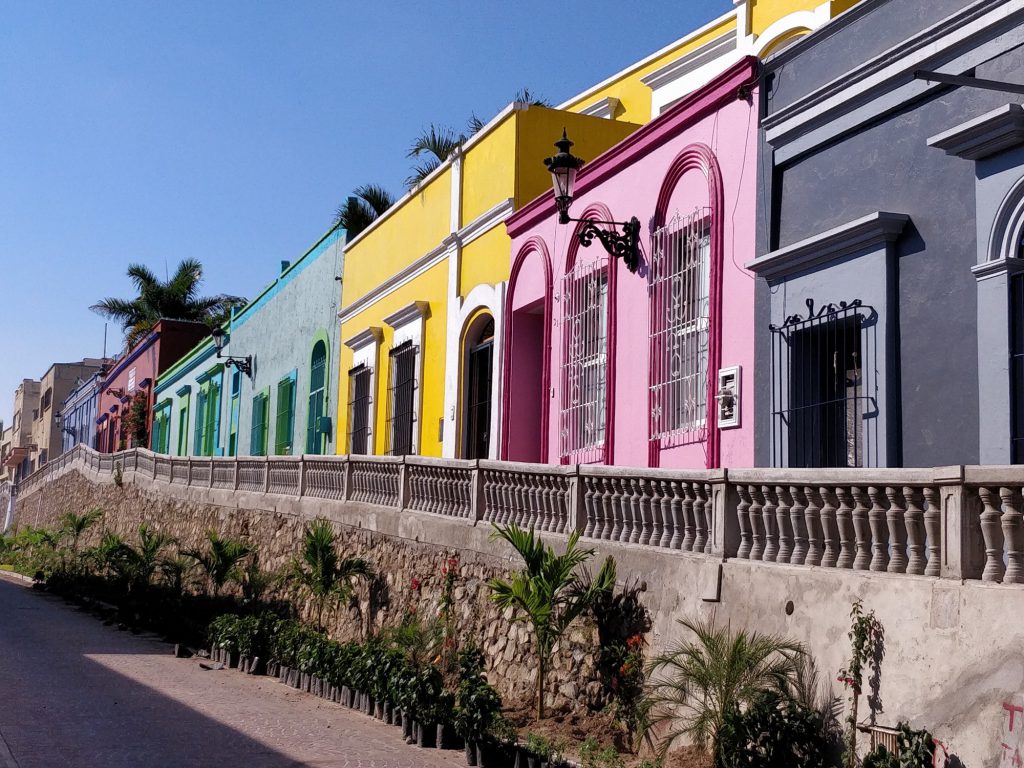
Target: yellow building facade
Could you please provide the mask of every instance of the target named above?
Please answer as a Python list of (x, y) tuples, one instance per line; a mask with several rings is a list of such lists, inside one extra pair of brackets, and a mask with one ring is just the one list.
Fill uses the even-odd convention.
[(454, 458), (492, 458), (497, 455), (505, 289), (509, 274), (511, 244), (503, 223), (507, 216), (550, 188), (550, 177), (542, 163), (564, 126), (575, 143), (574, 153), (591, 160), (746, 56), (766, 57), (798, 37), (815, 30), (858, 0), (736, 0), (734, 9), (553, 109), (517, 103), (509, 106), (347, 246), (341, 305), (341, 349), (336, 447), (339, 453), (408, 454)]
[(500, 347), (505, 283), (508, 279), (510, 242), (504, 226), (505, 217), (550, 187), (550, 177), (540, 159), (555, 152), (551, 144), (565, 128), (578, 139), (577, 150), (591, 158), (628, 136), (639, 125), (515, 102), (479, 131), (434, 172), (347, 245), (340, 313), (341, 337), (337, 447), (339, 452), (480, 458), (496, 455), (497, 407), (490, 391), (500, 380)]

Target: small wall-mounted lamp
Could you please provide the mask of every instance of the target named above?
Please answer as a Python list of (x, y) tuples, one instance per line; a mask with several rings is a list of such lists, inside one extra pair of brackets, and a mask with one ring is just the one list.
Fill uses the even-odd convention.
[[(569, 215), (569, 209), (572, 203), (576, 176), (585, 161), (572, 155), (570, 149), (573, 145), (563, 128), (562, 138), (554, 143), (560, 152), (543, 161), (552, 175), (555, 201), (560, 223), (580, 222), (585, 224), (576, 235), (581, 246), (589, 248), (595, 237), (599, 239), (607, 251), (614, 256), (622, 258), (629, 271), (634, 273), (638, 270), (640, 261), (639, 243), (640, 221), (635, 216), (626, 222), (603, 221), (589, 218), (573, 220)], [(623, 230), (621, 234), (613, 230), (602, 229), (601, 226), (619, 227)]]
[[(229, 356), (225, 358), (225, 365), (229, 368), (234, 367), (251, 379), (253, 375), (252, 370), (252, 356), (250, 355), (243, 358)], [(224, 345), (227, 340), (227, 336), (222, 328), (218, 326), (214, 328), (211, 332), (216, 350), (216, 355), (219, 360), (222, 356), (222, 352)]]

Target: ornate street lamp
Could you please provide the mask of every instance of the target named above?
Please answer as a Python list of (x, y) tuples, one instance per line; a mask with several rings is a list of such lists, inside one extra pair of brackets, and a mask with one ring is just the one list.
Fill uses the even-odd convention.
[[(225, 358), (225, 365), (229, 368), (234, 367), (251, 379), (253, 375), (252, 370), (252, 356), (250, 355), (243, 358), (229, 356)], [(216, 355), (219, 360), (222, 356), (222, 351), (227, 338), (222, 328), (218, 326), (214, 328), (211, 332), (216, 349)]]
[[(595, 237), (599, 239), (607, 251), (614, 256), (622, 258), (629, 271), (634, 273), (638, 270), (640, 261), (639, 242), (640, 222), (635, 216), (626, 222), (604, 221), (590, 218), (574, 219), (569, 216), (569, 209), (572, 203), (576, 175), (585, 162), (571, 154), (570, 149), (573, 145), (564, 128), (562, 138), (554, 143), (560, 151), (552, 157), (543, 160), (552, 175), (555, 202), (559, 215), (559, 223), (580, 222), (584, 225), (576, 235), (581, 246), (589, 248)], [(601, 228), (601, 226), (622, 227), (622, 233)]]

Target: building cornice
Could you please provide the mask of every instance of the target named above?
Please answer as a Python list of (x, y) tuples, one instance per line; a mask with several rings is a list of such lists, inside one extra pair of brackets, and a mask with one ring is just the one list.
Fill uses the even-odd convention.
[(928, 146), (943, 150), (948, 154), (971, 160), (980, 160), (1024, 143), (1024, 107), (1017, 103), (1009, 103), (987, 113), (927, 139)]
[(675, 81), (722, 56), (736, 50), (738, 46), (735, 34), (726, 34), (712, 39), (681, 57), (646, 75), (639, 80), (653, 90)]
[(383, 329), (379, 326), (371, 326), (342, 342), (354, 352), (355, 352), (371, 344), (380, 344), (383, 338)]
[(383, 322), (393, 328), (398, 328), (418, 319), (425, 318), (429, 312), (429, 303), (426, 301), (413, 301), (395, 312), (383, 318)]
[(475, 219), (457, 232), (445, 239), (444, 243), (446, 247), (458, 242), (463, 246), (467, 245), (486, 233), (496, 226), (502, 223), (514, 210), (514, 201), (511, 197), (501, 201)]
[(613, 119), (621, 104), (620, 100), (615, 97), (609, 96), (592, 104), (586, 108), (581, 110), (579, 114), (606, 119)]
[[(984, 31), (1024, 14), (1024, 9), (1005, 0), (975, 0), (971, 4), (903, 41), (762, 119), (762, 124), (767, 142), (776, 148), (834, 120), (838, 116), (870, 102), (899, 86), (912, 85), (916, 92), (923, 93), (945, 86), (913, 80), (913, 71), (942, 64), (942, 57), (959, 45), (968, 43)], [(769, 69), (776, 70), (802, 50), (820, 42), (821, 38), (816, 34), (809, 36), (773, 58)], [(847, 20), (846, 13), (822, 28), (832, 35), (842, 26), (859, 18), (865, 11), (859, 10)], [(864, 3), (870, 8), (878, 3)]]
[(988, 279), (1005, 275), (1016, 275), (1024, 272), (1024, 259), (1016, 258), (1003, 258), (991, 260), (971, 267), (971, 271), (978, 282)]
[[(651, 122), (640, 128), (584, 166), (578, 174), (575, 188), (577, 196), (583, 195), (631, 163), (677, 137), (682, 126), (693, 124), (736, 98), (740, 89), (756, 83), (759, 64), (755, 57), (744, 57), (705, 86), (687, 95)], [(505, 222), (510, 236), (515, 237), (535, 226), (542, 217), (555, 214), (553, 190), (548, 190), (508, 217)]]
[(909, 220), (908, 215), (888, 212), (876, 212), (767, 254), (745, 264), (746, 268), (769, 280), (783, 277), (817, 267), (828, 262), (896, 240), (900, 235)]
[(378, 285), (345, 307), (338, 313), (339, 321), (343, 324), (377, 301), (393, 292), (419, 275), (437, 265), (447, 257), (448, 249), (446, 245), (442, 243)]

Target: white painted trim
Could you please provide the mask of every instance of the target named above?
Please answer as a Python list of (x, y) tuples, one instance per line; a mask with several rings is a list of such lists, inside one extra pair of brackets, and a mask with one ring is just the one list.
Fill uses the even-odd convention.
[[(390, 315), (386, 316), (383, 320), (386, 324), (392, 327), (397, 333), (400, 328), (409, 324), (415, 321), (424, 319), (429, 314), (429, 303), (425, 301), (413, 301)], [(401, 341), (394, 341), (392, 346), (397, 346)]]
[(769, 280), (783, 277), (810, 269), (853, 253), (896, 240), (909, 220), (908, 215), (886, 212), (876, 212), (869, 215), (844, 224), (770, 253), (746, 263), (745, 267)]
[(383, 331), (381, 327), (377, 326), (371, 326), (342, 342), (354, 352), (358, 352), (371, 344), (379, 344), (383, 337)]
[(928, 146), (944, 150), (948, 154), (971, 160), (980, 160), (1024, 143), (1024, 107), (1018, 103), (1009, 103), (989, 112), (929, 138), (927, 142)]
[(348, 305), (342, 308), (338, 313), (339, 321), (343, 324), (367, 308), (438, 264), (447, 256), (447, 247), (443, 244), (432, 250)]
[(702, 36), (711, 30), (725, 23), (732, 17), (736, 16), (737, 12), (735, 9), (722, 15), (637, 62), (612, 75), (604, 80), (558, 105), (555, 109), (568, 110), (574, 105), (584, 101), (604, 88), (659, 59), (690, 42)]
[(609, 96), (580, 111), (580, 114), (588, 116), (597, 117), (605, 119), (613, 119), (621, 103), (619, 99), (615, 97)]
[(1001, 258), (979, 264), (972, 267), (971, 271), (978, 282), (992, 278), (1007, 275), (1014, 275), (1024, 272), (1024, 259), (1018, 258)]
[(450, 158), (452, 167), (450, 203), (450, 214), (449, 231), (457, 231), (461, 226), (462, 204), (462, 175), (464, 155), (463, 149), (459, 146)]
[(726, 34), (713, 39), (683, 56), (640, 78), (641, 83), (649, 87), (654, 91), (671, 84), (688, 74), (721, 57), (737, 49), (738, 45), (735, 35)]
[[(908, 95), (926, 93), (945, 85), (911, 80), (912, 71), (928, 67), (952, 49), (1017, 16), (1024, 17), (1024, 8), (1018, 3), (1007, 3), (1002, 0), (977, 0), (970, 5), (904, 41), (765, 118), (762, 122), (767, 142), (777, 148), (796, 139), (852, 110), (903, 86)], [(941, 68), (951, 74), (960, 74), (972, 65), (963, 62), (958, 66), (954, 63), (947, 63)], [(872, 119), (874, 115), (864, 114), (860, 122)]]
[(826, 2), (818, 7), (813, 11), (800, 11), (789, 14), (775, 21), (758, 36), (747, 52), (760, 58), (762, 53), (766, 47), (788, 33), (796, 30), (805, 29), (812, 31), (820, 27), (829, 20), (830, 4)]
[[(377, 377), (380, 347), (383, 337), (382, 330), (378, 327), (371, 327), (357, 336), (367, 335), (370, 341), (357, 348), (353, 347), (353, 368), (363, 365), (370, 371), (369, 391), (370, 395), (367, 438), (367, 450), (369, 455), (375, 455), (375, 431), (377, 415), (378, 385)], [(346, 371), (346, 396), (344, 406), (347, 412), (351, 396)], [(346, 454), (350, 452), (349, 437), (347, 433), (344, 438)], [(351, 420), (351, 414), (346, 412), (346, 421)]]
[(501, 201), (455, 233), (454, 237), (464, 246), (472, 242), (489, 231), (494, 227), (502, 223), (514, 210), (514, 201), (511, 197)]
[(464, 422), (462, 410), (464, 405), (459, 398), (460, 391), (465, 392), (462, 379), (464, 375), (462, 339), (469, 317), (479, 310), (487, 310), (491, 315), (495, 323), (492, 380), (492, 402), (489, 455), (497, 457), (500, 443), (501, 407), (500, 388), (503, 372), (503, 357), (501, 353), (503, 340), (506, 291), (507, 284), (502, 282), (494, 285), (482, 284), (473, 287), (464, 300), (450, 302), (446, 348), (445, 393), (445, 426), (442, 450), (444, 458), (455, 458), (463, 442)]

